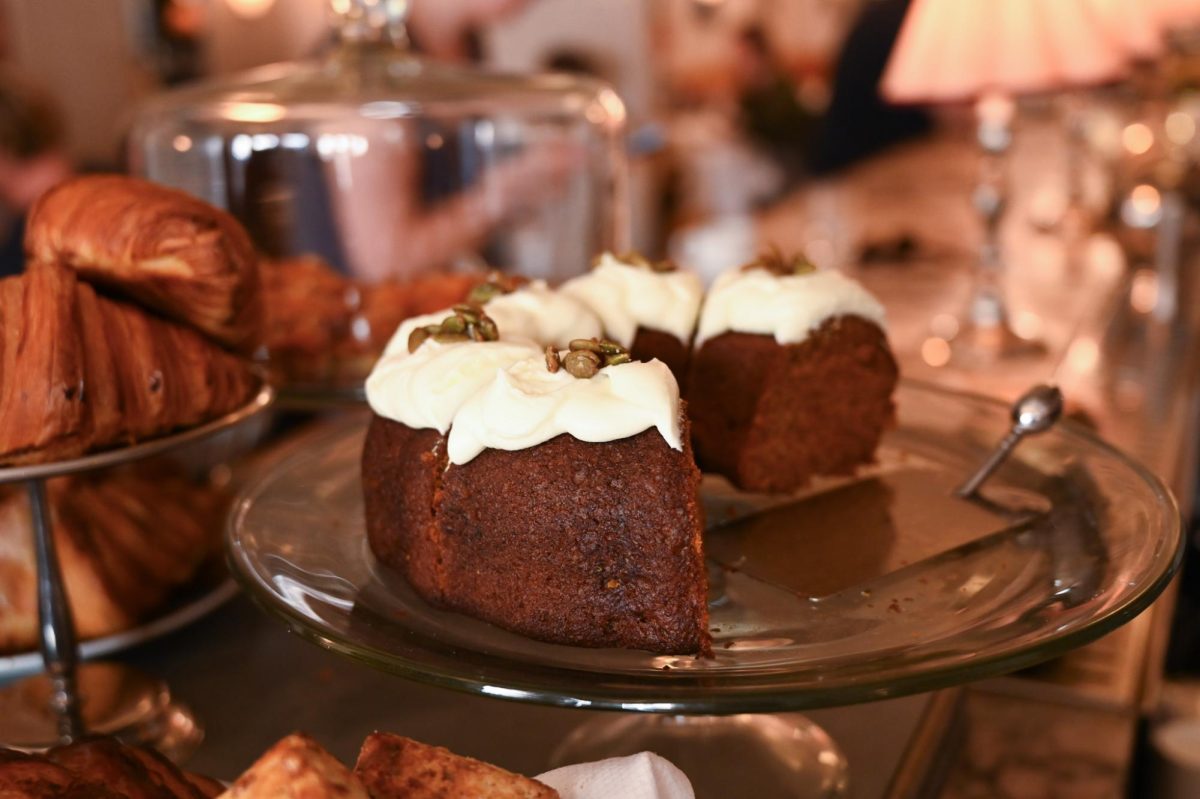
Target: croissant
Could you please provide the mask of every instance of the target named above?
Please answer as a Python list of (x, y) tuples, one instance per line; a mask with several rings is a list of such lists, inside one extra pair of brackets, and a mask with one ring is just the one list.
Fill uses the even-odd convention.
[(247, 403), (259, 384), (249, 364), (187, 328), (150, 315), (132, 306), (97, 295), (91, 287), (79, 282), (73, 271), (52, 263), (30, 264), (23, 275), (0, 280), (0, 420), (0, 464), (43, 462), (79, 456), (88, 451), (152, 437), (219, 417)]
[[(47, 483), (54, 537), (78, 635), (83, 639), (101, 637), (132, 627), (160, 608), (175, 590), (193, 580), (199, 569), (219, 551), (221, 521), (228, 498), (215, 489), (199, 486), (157, 463), (108, 473), (56, 479)], [(28, 502), (24, 491), (9, 487), (0, 488), (0, 652), (30, 650), (37, 646), (36, 570)]]
[(231, 215), (184, 193), (141, 180), (117, 175), (92, 175), (69, 180), (46, 192), (30, 210), (24, 246), (31, 261), (57, 261), (78, 271), (83, 278), (134, 299), (175, 320), (186, 323), (227, 346), (245, 354), (253, 351), (261, 341), (262, 301), (257, 258), (247, 233)]
[(31, 754), (10, 749), (0, 749), (0, 797), (7, 799), (170, 799), (210, 799), (221, 792), (222, 786), (213, 780), (183, 771), (153, 750), (121, 743), (111, 738), (93, 738), (82, 742), (54, 748), (43, 754)]

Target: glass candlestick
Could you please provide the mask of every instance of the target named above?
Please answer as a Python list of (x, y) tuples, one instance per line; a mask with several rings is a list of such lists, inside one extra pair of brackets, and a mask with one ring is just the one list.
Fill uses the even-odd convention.
[(1006, 264), (1001, 237), (1001, 228), (1009, 198), (1007, 178), (1008, 155), (1012, 140), (1012, 124), (1015, 108), (1012, 98), (1004, 94), (987, 93), (976, 102), (977, 140), (982, 152), (980, 180), (973, 193), (972, 201), (981, 218), (984, 234), (974, 272), (970, 298), (957, 335), (952, 342), (952, 360), (959, 366), (983, 365), (997, 360), (1032, 355), (1043, 350), (1038, 343), (1019, 336), (1011, 329), (1005, 283)]

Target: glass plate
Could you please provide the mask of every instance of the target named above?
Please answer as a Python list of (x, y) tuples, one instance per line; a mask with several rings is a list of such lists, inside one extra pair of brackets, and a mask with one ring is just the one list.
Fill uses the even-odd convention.
[(736, 492), (720, 479), (706, 477), (703, 491), (710, 527), (708, 533), (714, 659), (655, 655), (635, 650), (591, 649), (540, 643), (423, 603), (396, 574), (374, 561), (365, 541), (359, 467), (366, 414), (354, 414), (317, 428), (279, 452), (238, 501), (229, 529), (232, 571), (261, 603), (307, 639), (367, 664), (428, 683), (500, 697), (565, 706), (690, 713), (775, 712), (864, 701), (923, 691), (1019, 669), (1095, 639), (1134, 617), (1161, 592), (1178, 566), (1183, 548), (1179, 513), (1169, 492), (1149, 472), (1084, 431), (1067, 424), (1024, 442), (974, 503), (952, 497), (952, 489), (1008, 429), (1008, 408), (994, 401), (909, 382), (897, 391), (898, 426), (883, 439), (877, 464), (850, 479), (824, 482), (799, 495), (772, 498)]

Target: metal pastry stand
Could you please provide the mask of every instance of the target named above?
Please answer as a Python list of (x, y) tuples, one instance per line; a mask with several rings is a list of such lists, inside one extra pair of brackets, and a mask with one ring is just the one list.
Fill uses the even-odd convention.
[(0, 469), (0, 484), (25, 483), (30, 502), (37, 575), (37, 595), (40, 647), (46, 673), (8, 685), (0, 693), (0, 742), (11, 747), (34, 750), (77, 741), (90, 733), (115, 734), (155, 747), (173, 759), (184, 759), (203, 738), (203, 729), (187, 708), (172, 700), (166, 685), (137, 671), (113, 663), (80, 664), (78, 640), (56, 547), (45, 482), (51, 478), (100, 470), (164, 454), (245, 425), (269, 407), (274, 399), (274, 390), (265, 384), (250, 402), (226, 416), (182, 432), (114, 450), (63, 461)]

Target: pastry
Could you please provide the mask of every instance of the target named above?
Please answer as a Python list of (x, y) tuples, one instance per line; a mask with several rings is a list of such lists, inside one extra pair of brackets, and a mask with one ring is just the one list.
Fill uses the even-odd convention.
[(16, 799), (209, 799), (221, 793), (221, 784), (207, 778), (185, 773), (159, 754), (146, 748), (123, 744), (112, 738), (100, 737), (53, 748), (42, 754), (30, 754), (0, 748), (0, 797)]
[(745, 491), (787, 492), (805, 485), (813, 476), (843, 474), (872, 461), (878, 441), (895, 416), (891, 396), (899, 374), (883, 330), (884, 307), (860, 285), (837, 272), (817, 270), (803, 261), (772, 256), (720, 276), (708, 293), (699, 320), (687, 387), (693, 442), (700, 468), (720, 474)]
[(86, 280), (133, 299), (177, 321), (190, 325), (221, 344), (243, 353), (251, 353), (261, 341), (263, 311), (257, 257), (245, 229), (229, 214), (179, 191), (137, 179), (116, 175), (90, 175), (69, 180), (46, 192), (30, 211), (24, 246), (31, 261), (57, 262), (75, 270)]
[(263, 263), (266, 303), (266, 343), (271, 371), (284, 385), (344, 385), (363, 380), (402, 320), (427, 313), (461, 302), (482, 277), (478, 274), (436, 274), (405, 281), (391, 281), (375, 284), (359, 282), (340, 275), (317, 257), (301, 257)]
[(421, 743), (398, 735), (376, 732), (367, 737), (363, 744), (354, 771), (373, 799), (466, 799), (476, 797), (480, 799), (558, 799), (559, 794), (544, 784), (477, 760), (455, 754), (446, 749)]
[(424, 599), (540, 640), (584, 646), (638, 648), (672, 655), (708, 652), (706, 578), (701, 549), (701, 514), (696, 500), (699, 477), (691, 456), (687, 422), (674, 378), (662, 362), (636, 363), (614, 342), (576, 341), (567, 353), (517, 342), (448, 340), (444, 331), (413, 339), (414, 351), (383, 357), (367, 383), (367, 398), (374, 412), (363, 452), (363, 479), (368, 540), (377, 558), (400, 572)]
[[(192, 581), (201, 567), (219, 553), (221, 521), (228, 499), (218, 490), (195, 485), (160, 462), (97, 474), (54, 479), (47, 483), (55, 543), (77, 633), (81, 639), (100, 637), (133, 627), (160, 608), (176, 589)], [(35, 561), (28, 498), (18, 487), (0, 486), (0, 653), (35, 650), (38, 639)]]
[(373, 799), (359, 779), (344, 765), (307, 735), (295, 733), (279, 741), (269, 749), (221, 795), (221, 799)]
[[(695, 278), (629, 258), (602, 257), (595, 271), (553, 292), (544, 286), (492, 287), (478, 302), (402, 323), (366, 383), (373, 415), (364, 445), (362, 469), (368, 541), (376, 557), (403, 577), (426, 600), (538, 640), (582, 646), (636, 648), (663, 654), (710, 654), (697, 463), (749, 491), (793, 491), (817, 475), (844, 473), (872, 460), (879, 438), (894, 416), (891, 394), (898, 375), (882, 329), (884, 309), (861, 286), (834, 272), (818, 272), (802, 260), (773, 255), (721, 277), (706, 298), (689, 355), (700, 292)], [(661, 359), (638, 361), (620, 341), (575, 338), (565, 352), (554, 341), (564, 329), (563, 295), (594, 308), (602, 325), (648, 355), (654, 348), (689, 372), (686, 410), (671, 372)]]
[(212, 420), (246, 404), (259, 388), (249, 363), (225, 351), (192, 330), (148, 314), (134, 306), (97, 295), (89, 285), (79, 282), (74, 272), (52, 263), (33, 263), (21, 275), (0, 280), (0, 419), (0, 464), (34, 463), (76, 457), (89, 451), (134, 442)]

